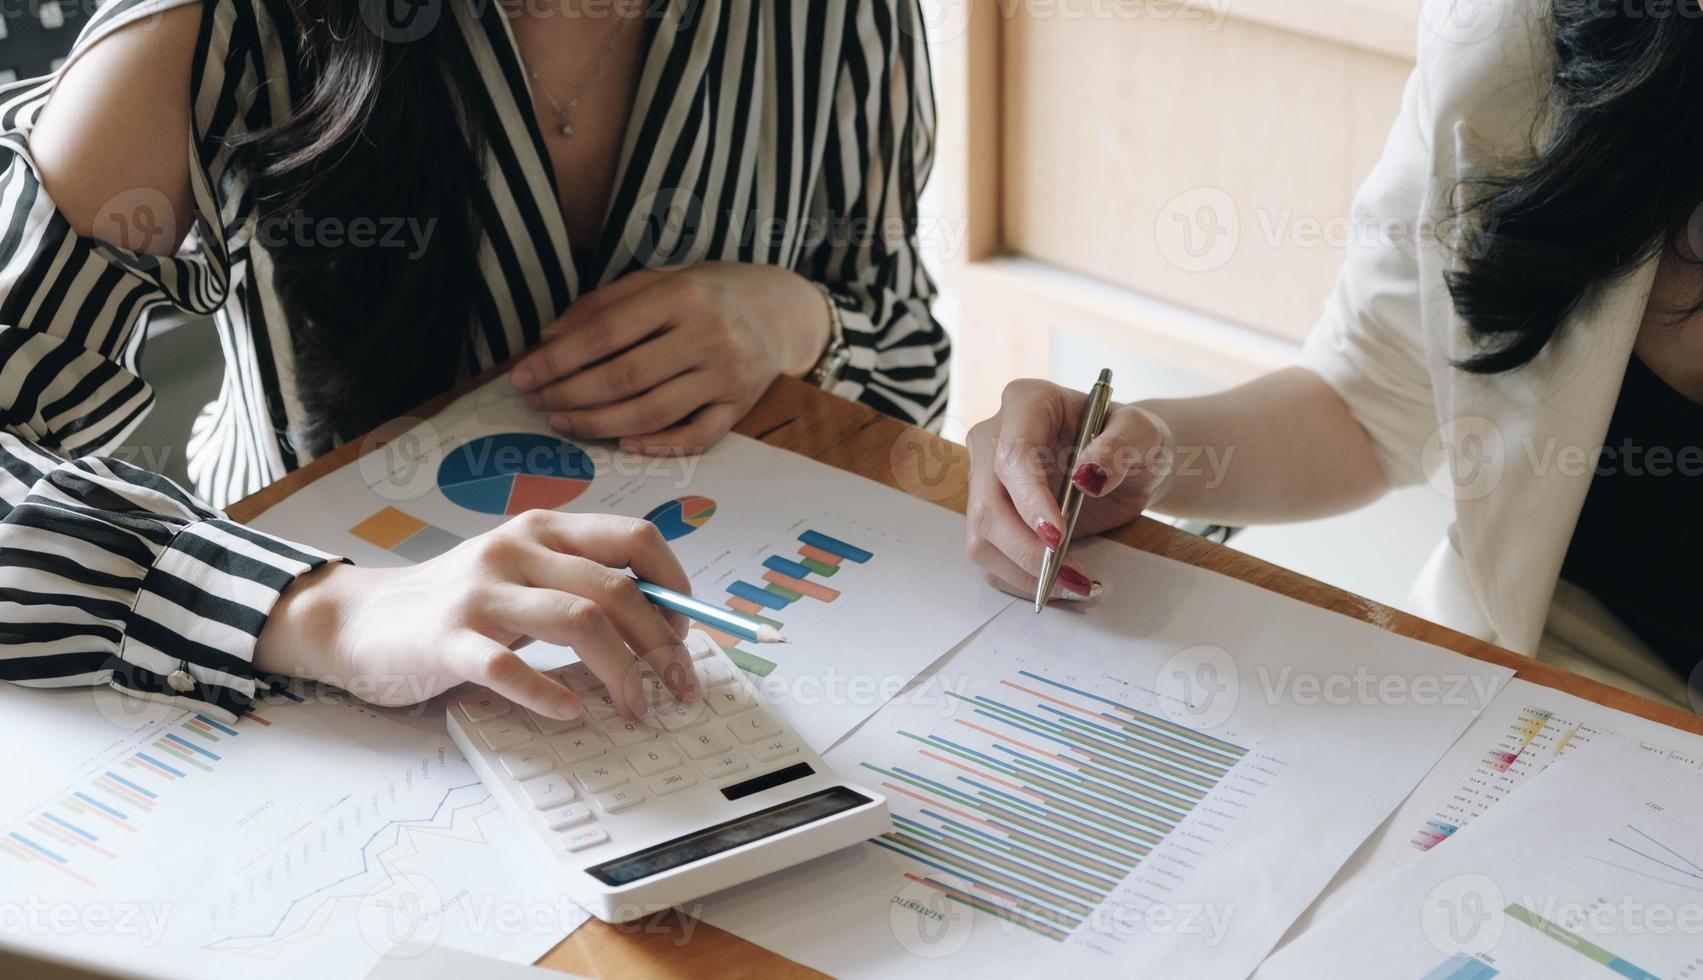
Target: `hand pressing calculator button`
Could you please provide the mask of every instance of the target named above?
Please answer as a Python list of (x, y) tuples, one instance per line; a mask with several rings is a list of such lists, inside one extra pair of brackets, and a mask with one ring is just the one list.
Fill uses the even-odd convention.
[(511, 705), (507, 700), (493, 693), (486, 692), (484, 694), (464, 699), (460, 702), (462, 710), (470, 722), (478, 724), (508, 715), (511, 710)]
[(522, 830), (560, 865), (563, 889), (605, 922), (629, 921), (860, 842), (890, 830), (885, 800), (875, 792), (841, 781), (764, 700), (751, 679), (702, 633), (694, 630), (686, 641), (704, 694), (700, 703), (676, 703), (651, 673), (642, 677), (649, 713), (638, 723), (619, 718), (608, 691), (582, 663), (550, 672), (578, 693), (586, 709), (583, 717), (562, 722), (522, 709), (489, 691), (471, 690), (454, 699), (447, 716), (451, 737)]

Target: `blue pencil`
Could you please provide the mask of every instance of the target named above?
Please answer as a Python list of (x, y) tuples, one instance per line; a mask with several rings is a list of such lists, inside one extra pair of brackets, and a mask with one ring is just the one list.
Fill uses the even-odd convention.
[(749, 641), (760, 643), (789, 643), (775, 628), (742, 615), (690, 596), (679, 593), (647, 581), (635, 578), (640, 591), (655, 605), (681, 614), (694, 621)]

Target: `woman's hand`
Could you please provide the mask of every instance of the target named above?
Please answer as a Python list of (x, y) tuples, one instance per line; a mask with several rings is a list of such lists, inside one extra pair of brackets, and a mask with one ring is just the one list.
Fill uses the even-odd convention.
[(781, 373), (802, 377), (816, 363), (829, 338), (829, 312), (820, 291), (803, 277), (779, 267), (713, 262), (674, 271), (641, 270), (584, 296), (543, 332), (544, 343), (515, 366), (510, 379), (534, 410), (549, 411), (551, 428), (572, 436), (619, 439), (626, 450), (648, 453), (703, 451), (724, 436)]
[(654, 525), (644, 520), (532, 511), (419, 566), (397, 569), (368, 569), (337, 563), (303, 577), (279, 599), (261, 635), (254, 662), (260, 673), (299, 676), (340, 686), (359, 697), (385, 706), (416, 703), (469, 680), (536, 712), (557, 719), (579, 718), (584, 708), (575, 692), (527, 665), (513, 650), (534, 639), (572, 647), (606, 687), (619, 714), (632, 720), (646, 713), (641, 663), (649, 666), (679, 701), (696, 701), (700, 695), (691, 659), (682, 642), (688, 625), (680, 615), (662, 612), (643, 597), (624, 568), (665, 587), (689, 593), (688, 577)]
[[(1022, 380), (1006, 386), (999, 413), (971, 428), (968, 441), (972, 462), (967, 528), (967, 552), (987, 571), (990, 584), (1023, 597), (1034, 597), (1044, 550), (1060, 543), (1065, 522), (1057, 504), (1057, 488), (1074, 445), (1080, 415), (1088, 400), (1085, 394), (1042, 381)], [(1075, 534), (1078, 539), (1130, 522), (1163, 493), (1175, 447), (1168, 428), (1155, 414), (1135, 406), (1112, 404), (1102, 434), (1076, 460), (1070, 478), (1085, 495)], [(1066, 558), (1053, 598), (1075, 600), (1097, 598), (1099, 587), (1074, 558)]]

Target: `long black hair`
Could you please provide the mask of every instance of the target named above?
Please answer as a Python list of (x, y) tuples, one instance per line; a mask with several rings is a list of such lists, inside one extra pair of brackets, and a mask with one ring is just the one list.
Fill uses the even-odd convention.
[(1556, 65), (1549, 89), (1547, 133), (1531, 159), (1511, 173), (1466, 180), (1457, 268), (1446, 277), (1456, 309), (1480, 348), (1459, 366), (1473, 373), (1495, 374), (1527, 365), (1554, 338), (1564, 319), (1596, 290), (1635, 269), (1684, 233), (1703, 196), (1703, 14), (1694, 0), (1550, 0)]
[[(291, 328), (299, 393), (307, 418), (301, 441), (315, 454), (406, 411), (450, 387), (465, 362), (479, 230), (469, 204), (479, 172), (480, 135), (453, 88), (454, 67), (466, 60), (447, 0), (428, 0), (414, 15), (431, 17), (431, 23), (385, 21), (391, 0), (288, 0), (298, 30), (295, 66), (305, 92), (287, 117), (238, 139), (235, 154), (248, 175), (273, 264), (275, 286)], [(395, 228), (405, 222), (409, 236), (350, 234), (351, 229)]]

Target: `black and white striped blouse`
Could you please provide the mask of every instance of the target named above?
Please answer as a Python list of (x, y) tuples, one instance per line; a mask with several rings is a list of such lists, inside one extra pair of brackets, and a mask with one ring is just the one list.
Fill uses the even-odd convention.
[[(177, 256), (153, 260), (74, 233), (42, 188), (29, 149), (30, 133), (54, 83), (51, 76), (0, 87), (0, 507), (0, 678), (38, 686), (95, 685), (239, 713), (257, 689), (249, 661), (266, 616), (282, 589), (330, 556), (247, 529), (216, 510), (305, 462), (289, 435), (303, 419), (293, 382), (291, 333), (282, 318), (244, 175), (230, 165), (230, 137), (280, 121), (300, 94), (288, 0), (113, 0), (86, 26), (71, 60), (114, 30), (188, 2), (203, 4), (192, 75), (194, 234)], [(931, 163), (935, 117), (917, 0), (673, 0), (660, 17), (647, 18), (647, 49), (595, 283), (579, 279), (516, 46), (500, 5), (489, 0), (447, 0), (475, 80), (460, 93), (485, 121), (485, 181), (474, 204), (485, 222), (471, 332), (476, 372), (521, 351), (580, 294), (652, 261), (728, 260), (785, 266), (825, 285), (841, 306), (852, 365), (836, 392), (926, 425), (943, 411), (948, 343), (929, 310), (935, 289), (917, 257), (917, 196)], [(197, 421), (188, 453), (197, 497), (109, 454), (149, 409), (154, 394), (137, 372), (147, 317), (168, 307), (213, 316), (227, 364), (221, 393)], [(684, 201), (702, 202), (696, 234), (679, 238)]]

